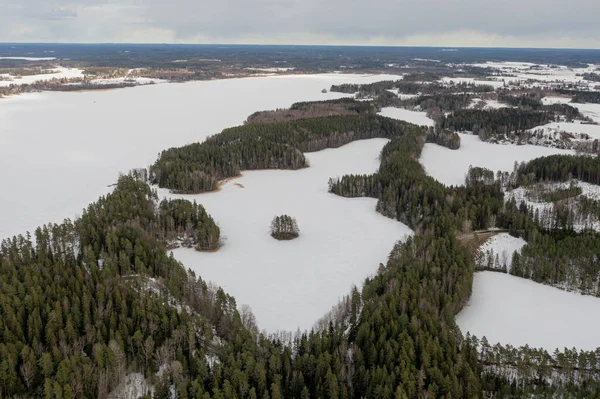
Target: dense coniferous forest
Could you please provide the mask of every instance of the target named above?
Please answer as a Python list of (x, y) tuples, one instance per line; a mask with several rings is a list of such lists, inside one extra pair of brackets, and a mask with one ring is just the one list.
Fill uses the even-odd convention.
[(465, 109), (457, 111), (443, 119), (440, 124), (442, 128), (460, 131), (471, 131), (485, 140), (496, 135), (505, 136), (512, 134), (518, 135), (526, 130), (554, 121), (555, 117), (554, 113), (545, 111), (541, 112), (529, 110), (510, 108), (504, 108), (493, 110), (475, 110)]
[(371, 97), (385, 95), (388, 90), (398, 90), (398, 93), (407, 94), (433, 95), (459, 93), (486, 93), (495, 91), (492, 85), (477, 85), (470, 83), (463, 82), (450, 84), (443, 84), (436, 82), (428, 83), (424, 83), (417, 81), (408, 81), (404, 79), (395, 81), (381, 81), (369, 84), (344, 84), (331, 86), (330, 91), (350, 94), (359, 93), (360, 96), (367, 97)]
[(600, 103), (600, 92), (596, 91), (586, 91), (563, 89), (557, 89), (555, 93), (572, 96), (572, 103)]
[(370, 102), (360, 102), (350, 98), (341, 98), (341, 99), (310, 102), (302, 102), (293, 104), (289, 109), (281, 109), (270, 111), (259, 111), (249, 116), (245, 123), (267, 123), (293, 121), (294, 120), (340, 115), (371, 114), (375, 114), (378, 110), (374, 104)]
[(419, 131), (423, 129), (408, 123), (368, 114), (363, 115), (337, 116), (309, 119), (302, 119), (288, 122), (248, 124), (241, 126), (227, 129), (203, 142), (163, 151), (156, 163), (150, 169), (152, 182), (162, 187), (169, 188), (177, 192), (192, 193), (211, 191), (217, 188), (219, 180), (239, 175), (242, 170), (263, 169), (299, 169), (307, 166), (303, 152), (317, 151), (327, 148), (335, 148), (355, 140), (374, 138), (390, 138), (406, 131)]

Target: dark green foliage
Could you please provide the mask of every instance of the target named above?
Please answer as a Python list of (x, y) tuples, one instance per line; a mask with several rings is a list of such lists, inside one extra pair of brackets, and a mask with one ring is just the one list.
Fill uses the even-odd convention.
[(542, 108), (543, 104), (538, 97), (539, 97), (537, 93), (532, 93), (524, 95), (519, 95), (517, 96), (509, 94), (503, 94), (498, 96), (498, 101), (505, 103), (511, 106), (516, 107), (536, 110)]
[(441, 76), (437, 74), (429, 72), (423, 72), (419, 73), (411, 73), (403, 76), (403, 81), (412, 82), (430, 82), (437, 81), (441, 79)]
[(468, 94), (438, 94), (434, 95), (422, 95), (414, 98), (403, 100), (399, 103), (400, 106), (408, 108), (419, 107), (429, 113), (427, 114), (440, 114), (443, 112), (453, 112), (468, 107), (471, 103), (472, 99), (472, 95)]
[(600, 74), (591, 72), (593, 73), (584, 73), (583, 75), (583, 79), (590, 81), (596, 82), (600, 82)]
[(479, 93), (494, 92), (494, 87), (485, 85), (477, 85), (465, 82), (450, 84), (443, 84), (435, 82), (429, 83), (420, 83), (416, 81), (396, 80), (398, 81), (381, 81), (368, 84), (349, 84), (333, 85), (329, 91), (340, 92), (349, 94), (358, 93), (362, 96), (378, 96), (378, 102), (386, 99), (391, 100), (395, 99), (400, 100), (392, 93), (387, 90), (396, 89), (403, 94), (414, 94), (431, 95), (436, 96), (441, 94), (462, 93)]
[(527, 278), (545, 284), (577, 290), (586, 294), (600, 296), (600, 265), (598, 258), (600, 251), (600, 236), (593, 233), (560, 236), (554, 234), (540, 233), (533, 230), (527, 232), (528, 245), (523, 248), (520, 256), (514, 257), (510, 273), (517, 276)]
[[(156, 218), (155, 196), (147, 185), (124, 175), (113, 192), (90, 206), (75, 224), (67, 221), (60, 225), (48, 225), (35, 230), (35, 243), (23, 236), (3, 241), (0, 250), (0, 375), (3, 381), (0, 397), (20, 396), (41, 397), (53, 394), (58, 397), (105, 397), (132, 367), (145, 372), (155, 371), (162, 363), (155, 362), (155, 351), (182, 348), (183, 341), (174, 337), (189, 337), (188, 331), (207, 328), (204, 321), (185, 311), (178, 312), (166, 303), (173, 300), (186, 303), (195, 311), (202, 312), (209, 324), (234, 326), (234, 319), (228, 322), (223, 310), (228, 304), (203, 302), (202, 296), (209, 294), (204, 283), (192, 280), (178, 262), (166, 254), (163, 243), (155, 238), (166, 232)], [(198, 344), (192, 334), (192, 340), (176, 356), (187, 365), (199, 355), (189, 349)], [(152, 294), (153, 290), (164, 291), (166, 296)], [(179, 203), (170, 209), (180, 209)]]
[(276, 217), (271, 221), (270, 233), (272, 237), (278, 240), (291, 240), (297, 238), (299, 235), (299, 228), (296, 219), (288, 215), (281, 215)]
[(252, 124), (226, 129), (221, 133), (210, 138), (204, 142), (163, 151), (159, 159), (151, 168), (152, 181), (162, 187), (170, 188), (178, 192), (202, 192), (216, 189), (218, 180), (239, 175), (241, 170), (262, 169), (298, 169), (307, 166), (303, 152), (317, 151), (327, 148), (335, 148), (356, 140), (374, 138), (391, 138), (399, 134), (410, 131), (422, 131), (420, 127), (407, 123), (373, 115), (358, 115), (354, 116), (339, 116), (266, 124)]
[(374, 114), (378, 111), (375, 105), (371, 102), (361, 101), (357, 101), (351, 98), (344, 97), (339, 99), (319, 101), (294, 103), (289, 109), (280, 109), (269, 111), (259, 111), (254, 113), (247, 118), (245, 124), (254, 123), (268, 123), (292, 121), (295, 120), (340, 115)]
[(519, 184), (524, 185), (542, 181), (567, 181), (571, 179), (576, 179), (593, 184), (600, 184), (600, 157), (566, 155), (553, 155), (537, 158), (520, 166), (518, 170)]
[(583, 91), (575, 90), (559, 89), (554, 91), (559, 94), (568, 95), (572, 97), (571, 103), (600, 103), (600, 92), (596, 91)]
[[(160, 203), (159, 210), (159, 222), (163, 229), (163, 239), (170, 241), (174, 239), (182, 240), (188, 246), (194, 246), (201, 251), (210, 251), (218, 249), (220, 242), (220, 230), (210, 215), (208, 215), (202, 206), (182, 199), (164, 200)], [(172, 236), (174, 232), (177, 236)]]
[(447, 130), (438, 129), (438, 130), (431, 129), (427, 137), (427, 142), (431, 142), (450, 149), (455, 150), (459, 149), (461, 144), (461, 139), (459, 134), (453, 131)]
[(453, 114), (443, 118), (440, 124), (442, 128), (460, 131), (471, 131), (475, 134), (479, 135), (482, 140), (486, 140), (491, 137), (498, 135), (502, 136), (513, 134), (518, 135), (526, 130), (537, 126), (542, 125), (554, 120), (554, 113), (545, 111), (539, 112), (538, 111), (508, 108), (491, 110), (477, 110), (465, 109), (457, 111)]

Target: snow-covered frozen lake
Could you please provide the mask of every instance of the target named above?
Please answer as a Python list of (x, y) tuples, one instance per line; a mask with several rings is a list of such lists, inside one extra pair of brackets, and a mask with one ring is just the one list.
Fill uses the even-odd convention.
[(396, 80), (401, 76), (328, 74), (318, 75), (263, 77), (196, 82), (182, 84), (161, 84), (117, 90), (69, 93), (50, 92), (30, 94), (0, 99), (0, 180), (3, 184), (0, 199), (0, 239), (31, 230), (47, 222), (60, 222), (65, 218), (72, 218), (91, 202), (110, 190), (107, 186), (114, 183), (119, 172), (126, 172), (135, 167), (145, 167), (154, 162), (159, 152), (170, 147), (201, 141), (225, 128), (241, 124), (253, 111), (289, 107), (293, 102), (336, 98), (341, 97), (339, 93), (320, 93), (323, 88), (347, 82), (367, 83), (382, 80)]
[(457, 323), (465, 335), (468, 331), (481, 339), (485, 335), (491, 345), (498, 343), (506, 345), (540, 347), (552, 352), (557, 348), (561, 350), (566, 347), (570, 349), (574, 347), (580, 350), (594, 350), (600, 346), (600, 337), (598, 333), (600, 326), (600, 318), (594, 316), (600, 313), (600, 299), (575, 293), (564, 291), (525, 279), (497, 272), (477, 272), (474, 277), (473, 294), (468, 303), (457, 317)]
[(433, 120), (427, 116), (425, 112), (408, 110), (403, 108), (389, 107), (383, 107), (379, 113), (379, 115), (395, 119), (401, 120), (418, 125), (425, 126), (434, 126), (435, 124)]
[(481, 141), (479, 137), (469, 134), (461, 134), (461, 147), (457, 150), (453, 150), (431, 143), (426, 144), (421, 155), (420, 161), (429, 175), (446, 185), (463, 185), (470, 165), (488, 168), (494, 172), (501, 171), (512, 171), (516, 162), (528, 161), (540, 157), (555, 154), (575, 154), (575, 151), (530, 145), (506, 145), (494, 144)]
[[(205, 279), (215, 281), (236, 298), (238, 304), (250, 304), (257, 318), (259, 326), (267, 331), (309, 329), (344, 295), (349, 294), (352, 283), (360, 287), (366, 276), (376, 273), (379, 263), (385, 263), (394, 243), (413, 233), (404, 225), (375, 212), (376, 200), (368, 198), (347, 199), (327, 193), (327, 179), (348, 174), (373, 174), (379, 167), (378, 155), (387, 140), (374, 139), (354, 142), (340, 148), (307, 154), (310, 164), (310, 168), (294, 171), (248, 171), (243, 173), (243, 177), (229, 181), (218, 192), (196, 195), (170, 195), (167, 190), (158, 191), (160, 196), (190, 199), (202, 203), (219, 224), (223, 235), (227, 237), (224, 246), (216, 253), (201, 253), (191, 249), (179, 249), (174, 252), (175, 257)], [(301, 232), (298, 239), (281, 243), (269, 236), (270, 221), (278, 214), (288, 214), (296, 218)]]

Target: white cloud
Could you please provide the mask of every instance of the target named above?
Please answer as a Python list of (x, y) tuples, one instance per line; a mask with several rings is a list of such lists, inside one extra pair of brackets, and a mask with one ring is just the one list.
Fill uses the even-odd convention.
[(323, 44), (424, 45), (460, 46), (553, 47), (600, 48), (600, 26), (596, 21), (600, 11), (600, 2), (593, 0), (573, 0), (569, 2), (553, 0), (383, 0), (368, 2), (357, 0), (224, 0), (217, 1), (195, 0), (67, 0), (62, 2), (35, 0), (0, 0), (0, 41), (118, 42)]

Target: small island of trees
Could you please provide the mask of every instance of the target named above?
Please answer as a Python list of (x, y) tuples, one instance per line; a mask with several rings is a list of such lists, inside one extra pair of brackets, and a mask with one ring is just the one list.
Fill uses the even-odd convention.
[(299, 235), (299, 230), (296, 219), (288, 215), (281, 215), (274, 218), (271, 223), (270, 233), (272, 237), (278, 240), (291, 240), (297, 238)]

